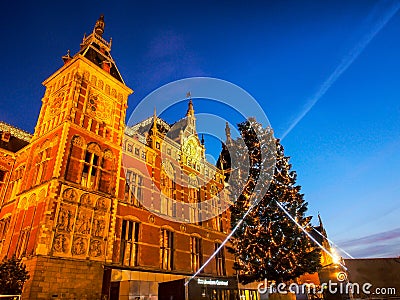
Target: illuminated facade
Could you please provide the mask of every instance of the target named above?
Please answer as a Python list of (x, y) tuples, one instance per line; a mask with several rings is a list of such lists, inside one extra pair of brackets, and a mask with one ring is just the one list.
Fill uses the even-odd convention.
[[(133, 92), (125, 84), (110, 53), (112, 43), (103, 39), (104, 21), (101, 16), (90, 35), (84, 37), (78, 53), (73, 56), (68, 54), (63, 57), (64, 65), (42, 83), (46, 88), (34, 135), (0, 122), (1, 138), (0, 153), (0, 257), (15, 255), (23, 258), (32, 278), (25, 284), (23, 295), (26, 299), (143, 299), (160, 299), (158, 283), (187, 279), (205, 262), (225, 238), (230, 225), (228, 212), (213, 215), (217, 202), (206, 211), (196, 211), (196, 203), (220, 197), (227, 201), (223, 172), (206, 161), (204, 142), (198, 138), (193, 105), (191, 100), (185, 117), (177, 122), (179, 130), (154, 116), (134, 126), (126, 127), (125, 121), (128, 96)], [(224, 248), (205, 268), (200, 275), (206, 283), (208, 278), (233, 280), (233, 258)], [(219, 299), (230, 299), (235, 293), (225, 283), (220, 287), (208, 284), (207, 289), (199, 287), (203, 294), (211, 292)], [(193, 203), (187, 207), (181, 203)], [(175, 219), (185, 220), (178, 223)]]

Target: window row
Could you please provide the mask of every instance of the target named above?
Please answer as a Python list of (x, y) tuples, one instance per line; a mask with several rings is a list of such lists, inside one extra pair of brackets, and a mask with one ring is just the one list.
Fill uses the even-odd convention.
[[(140, 149), (135, 147), (134, 146), (134, 151), (133, 149), (133, 145), (131, 144), (127, 144), (126, 148), (126, 152), (127, 151), (131, 153), (133, 153), (137, 156), (144, 160), (146, 160), (146, 151), (142, 150), (141, 152)], [(141, 156), (140, 154), (141, 153)]]
[[(129, 266), (138, 266), (139, 243), (140, 229), (140, 223), (127, 220), (123, 220), (122, 222), (120, 248), (120, 255), (119, 260), (122, 265)], [(164, 270), (174, 270), (174, 253), (175, 247), (174, 232), (167, 229), (160, 229), (160, 249), (159, 254), (160, 268)], [(195, 272), (199, 270), (203, 264), (203, 253), (202, 238), (195, 236), (190, 236), (190, 243), (191, 270)], [(217, 241), (214, 246), (214, 250), (218, 251), (215, 257), (215, 266), (217, 275), (223, 276), (226, 275), (225, 258), (225, 251), (223, 246)]]

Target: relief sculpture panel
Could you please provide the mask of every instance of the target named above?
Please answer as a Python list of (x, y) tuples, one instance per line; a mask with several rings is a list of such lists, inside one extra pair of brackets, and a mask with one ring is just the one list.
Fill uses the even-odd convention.
[(86, 253), (87, 249), (87, 239), (82, 237), (75, 237), (73, 243), (71, 251), (73, 255), (82, 255)]
[(75, 217), (75, 208), (72, 206), (63, 205), (60, 208), (57, 225), (57, 231), (59, 231), (72, 232), (73, 230), (74, 221)]
[(102, 247), (103, 249), (102, 243), (103, 245), (102, 241), (98, 240), (92, 240), (90, 245), (89, 254), (90, 256), (94, 257), (98, 257), (102, 255), (103, 253)]
[(67, 253), (69, 244), (69, 238), (67, 235), (63, 234), (59, 234), (55, 236), (53, 244), (53, 248), (54, 252), (63, 253)]
[(78, 215), (76, 222), (75, 234), (76, 233), (83, 234), (85, 235), (90, 234), (92, 218), (92, 213), (90, 210), (81, 208)]

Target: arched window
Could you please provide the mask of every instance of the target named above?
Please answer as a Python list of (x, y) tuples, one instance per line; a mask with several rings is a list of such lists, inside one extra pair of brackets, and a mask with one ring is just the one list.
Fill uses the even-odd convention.
[(48, 148), (41, 151), (38, 154), (35, 166), (35, 174), (33, 179), (34, 181), (34, 185), (38, 185), (42, 183), (45, 179), (47, 167), (49, 162), (51, 158), (51, 147), (48, 147)]
[(91, 189), (95, 189), (97, 184), (98, 178), (100, 175), (100, 161), (101, 151), (99, 145), (92, 143), (87, 146), (85, 153), (82, 172), (81, 179), (81, 184), (85, 187)]

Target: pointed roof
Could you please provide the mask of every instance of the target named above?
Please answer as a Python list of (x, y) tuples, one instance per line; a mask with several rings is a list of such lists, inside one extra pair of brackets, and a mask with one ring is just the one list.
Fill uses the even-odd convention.
[(81, 43), (79, 52), (75, 55), (82, 55), (96, 65), (106, 71), (112, 76), (119, 81), (125, 84), (115, 63), (110, 53), (111, 52), (112, 38), (108, 43), (103, 37), (105, 26), (104, 15), (101, 15), (96, 22), (91, 34), (87, 36), (85, 34)]

